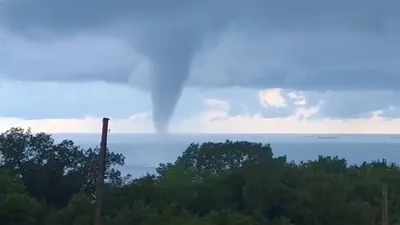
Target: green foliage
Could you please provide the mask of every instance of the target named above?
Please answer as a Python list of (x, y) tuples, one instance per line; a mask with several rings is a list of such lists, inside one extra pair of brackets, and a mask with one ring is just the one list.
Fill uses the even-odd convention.
[(24, 194), (18, 193), (9, 193), (11, 194), (6, 194), (2, 196), (2, 200), (0, 208), (0, 221), (2, 221), (2, 224), (16, 224), (14, 223), (23, 224), (35, 224), (42, 221), (44, 212), (44, 206), (36, 200)]
[(49, 220), (51, 224), (66, 225), (71, 225), (69, 224), (78, 225), (88, 225), (93, 223), (92, 217), (93, 215), (92, 210), (93, 212), (93, 204), (91, 204), (91, 199), (87, 197), (84, 193), (76, 193), (71, 199), (68, 205), (64, 208), (55, 213), (51, 217)]
[[(389, 192), (389, 224), (400, 224), (400, 166), (382, 161), (376, 161), (359, 165), (348, 165), (345, 159), (321, 156), (314, 160), (297, 164), (287, 161), (285, 157), (273, 157), (271, 146), (262, 144), (243, 141), (237, 142), (228, 141), (218, 143), (191, 144), (174, 163), (162, 164), (157, 168), (157, 174), (144, 176), (126, 183), (120, 172), (114, 167), (124, 165), (124, 156), (109, 151), (103, 207), (103, 225), (314, 225), (371, 225), (380, 223), (381, 211), (381, 187), (383, 183), (387, 184)], [(11, 225), (86, 225), (93, 224), (93, 201), (92, 197), (95, 192), (96, 168), (98, 149), (83, 149), (68, 140), (56, 144), (51, 136), (43, 133), (35, 134), (19, 128), (14, 128), (0, 135), (0, 224)]]
[[(98, 149), (82, 149), (71, 141), (65, 140), (56, 145), (50, 135), (42, 133), (32, 134), (30, 130), (26, 131), (20, 128), (13, 128), (0, 135), (0, 155), (2, 159), (0, 163), (0, 169), (7, 170), (16, 176), (21, 179), (28, 193), (35, 198), (42, 200), (58, 208), (65, 207), (74, 194), (82, 190), (89, 194), (94, 193), (95, 189), (96, 170)], [(107, 167), (107, 171), (106, 176), (110, 183), (117, 185), (122, 185), (122, 180), (121, 173), (112, 166), (124, 164), (124, 157), (120, 154), (110, 153), (106, 163)]]
[(2, 195), (10, 193), (20, 193), (24, 191), (24, 189), (23, 184), (21, 180), (15, 177), (13, 177), (12, 173), (8, 172), (4, 170), (0, 170), (0, 195)]

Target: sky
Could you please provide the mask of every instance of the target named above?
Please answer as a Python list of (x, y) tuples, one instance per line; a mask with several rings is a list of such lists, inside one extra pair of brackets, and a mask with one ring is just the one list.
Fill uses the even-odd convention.
[(118, 1), (102, 0), (0, 0), (0, 133), (14, 126), (31, 127), (34, 132), (67, 133), (97, 133), (101, 131), (101, 117), (109, 117), (111, 131), (117, 133), (151, 133), (158, 132), (191, 133), (400, 133), (400, 2), (396, 0), (339, 0), (335, 1), (305, 0), (301, 1), (279, 0), (205, 0), (201, 1), (189, 0), (122, 0)]

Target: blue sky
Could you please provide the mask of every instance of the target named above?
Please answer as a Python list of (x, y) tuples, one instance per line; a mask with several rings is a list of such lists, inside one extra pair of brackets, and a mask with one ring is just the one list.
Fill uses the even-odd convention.
[(111, 5), (107, 0), (72, 0), (65, 2), (45, 0), (2, 0), (0, 4), (0, 129), (5, 130), (12, 126), (32, 127), (34, 131), (59, 132), (97, 132), (102, 117), (106, 116), (112, 119), (111, 125), (116, 132), (155, 132), (154, 126), (160, 131), (169, 126), (170, 132), (211, 133), (217, 132), (250, 133), (396, 133), (400, 131), (399, 96), (400, 85), (400, 2), (392, 0), (375, 1), (369, 0), (334, 1), (335, 3), (307, 0), (301, 2), (252, 0), (247, 3), (238, 0), (198, 1), (120, 1)]

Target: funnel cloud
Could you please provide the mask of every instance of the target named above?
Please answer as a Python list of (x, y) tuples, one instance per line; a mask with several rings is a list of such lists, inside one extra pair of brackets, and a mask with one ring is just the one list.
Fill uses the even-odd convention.
[(198, 41), (200, 36), (196, 30), (188, 29), (179, 29), (175, 29), (163, 30), (164, 29), (155, 30), (136, 35), (136, 45), (133, 46), (140, 52), (148, 57), (151, 62), (152, 67), (150, 71), (150, 91), (152, 102), (152, 112), (154, 127), (158, 133), (168, 133), (168, 126), (174, 112), (175, 107), (182, 93), (182, 90), (189, 75), (192, 60), (197, 50), (200, 46)]
[[(174, 112), (175, 107), (181, 95), (184, 84), (188, 76), (188, 62), (186, 65), (170, 63), (163, 61), (165, 62), (156, 62), (152, 71), (151, 78), (151, 94), (153, 114), (153, 120), (154, 126), (157, 132), (162, 133), (167, 133), (170, 120)], [(170, 76), (170, 74), (174, 74), (176, 76)]]

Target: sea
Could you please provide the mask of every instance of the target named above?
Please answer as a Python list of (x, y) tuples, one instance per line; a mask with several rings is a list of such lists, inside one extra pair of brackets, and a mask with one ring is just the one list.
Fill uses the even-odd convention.
[[(122, 153), (126, 158), (125, 165), (119, 168), (123, 174), (130, 174), (134, 177), (139, 177), (148, 173), (152, 174), (160, 163), (174, 162), (178, 156), (180, 156), (191, 143), (218, 142), (222, 142), (226, 140), (259, 142), (271, 145), (275, 157), (286, 155), (288, 159), (297, 162), (316, 159), (319, 155), (328, 156), (338, 156), (347, 160), (348, 164), (357, 164), (367, 161), (380, 160), (385, 159), (389, 162), (400, 163), (400, 135), (361, 135), (345, 134), (341, 135), (335, 134), (330, 135), (328, 134), (171, 134), (167, 135), (149, 134), (111, 134), (108, 135), (108, 140), (107, 144), (110, 150), (117, 153)], [(95, 147), (100, 145), (100, 134), (56, 134), (52, 136), (57, 142), (66, 139), (72, 140), (83, 148)]]

